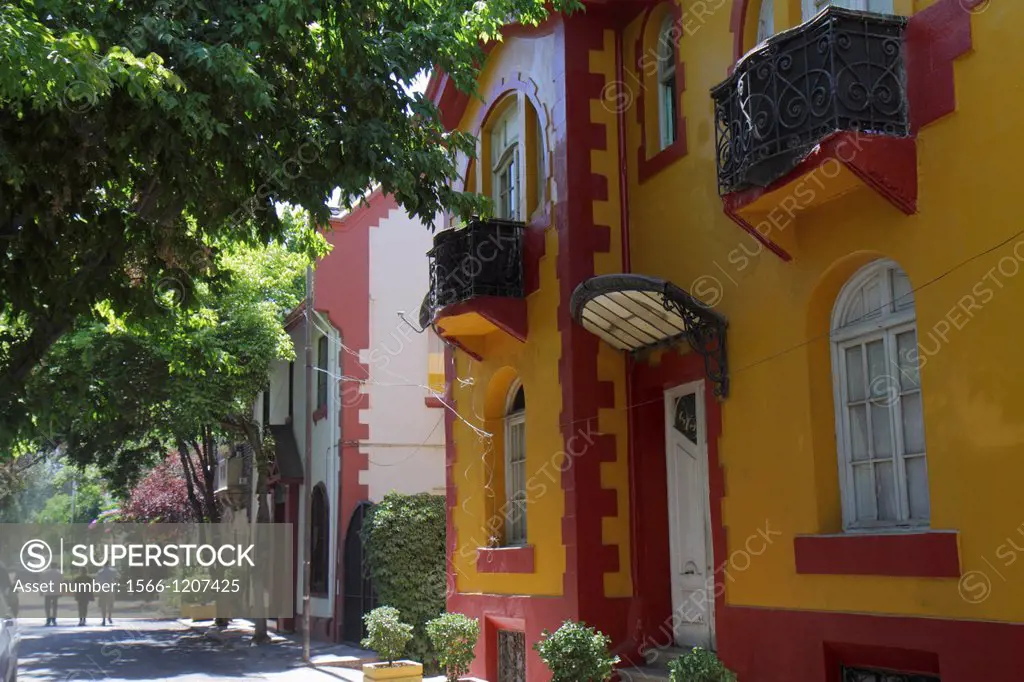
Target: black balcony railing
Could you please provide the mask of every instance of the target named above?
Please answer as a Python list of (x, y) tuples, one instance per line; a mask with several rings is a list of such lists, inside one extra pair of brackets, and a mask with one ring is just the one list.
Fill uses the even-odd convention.
[(751, 187), (764, 187), (791, 171), (817, 144), (835, 131), (855, 131), (901, 137), (910, 134), (902, 37), (907, 23), (906, 18), (830, 7), (806, 23), (771, 38), (741, 59), (730, 77), (712, 89), (716, 119), (716, 143), (719, 193), (723, 195)]
[(465, 228), (441, 231), (435, 235), (433, 248), (428, 252), (430, 272), (430, 290), (421, 310), (421, 324), (428, 324), (437, 310), (453, 304), (484, 296), (519, 298), (524, 297), (523, 256), (523, 224), (504, 220), (474, 218)]

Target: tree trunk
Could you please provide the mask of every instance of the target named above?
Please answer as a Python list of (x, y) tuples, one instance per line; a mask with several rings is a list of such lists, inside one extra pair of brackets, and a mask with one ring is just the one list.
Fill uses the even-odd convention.
[[(268, 523), (270, 519), (266, 503), (267, 481), (269, 477), (269, 464), (267, 454), (264, 449), (263, 433), (258, 424), (251, 419), (243, 417), (238, 422), (246, 440), (252, 448), (253, 455), (252, 470), (254, 478), (253, 483), (256, 487), (257, 507), (255, 514), (256, 523)], [(254, 632), (252, 640), (253, 644), (263, 644), (269, 642), (267, 618), (254, 618)], [(257, 585), (256, 594), (263, 595), (263, 585)]]
[(187, 442), (182, 438), (177, 438), (176, 440), (179, 456), (183, 469), (187, 492), (189, 500), (198, 521), (201, 522), (206, 518), (206, 505), (199, 498), (196, 493), (196, 477)]
[[(258, 508), (256, 518), (256, 523), (269, 523), (269, 515), (265, 498), (265, 491), (259, 489), (265, 487), (266, 476), (261, 470), (257, 475), (259, 483), (257, 499)], [(259, 644), (268, 643), (270, 640), (268, 633), (268, 627), (267, 618), (255, 618), (254, 625), (253, 643)]]

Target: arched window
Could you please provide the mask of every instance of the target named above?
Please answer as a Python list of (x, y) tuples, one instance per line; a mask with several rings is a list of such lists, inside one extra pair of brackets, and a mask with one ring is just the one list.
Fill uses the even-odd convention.
[(761, 3), (758, 18), (757, 43), (759, 44), (774, 34), (774, 0), (761, 0)]
[(311, 522), (310, 587), (310, 593), (319, 596), (326, 596), (329, 591), (330, 543), (330, 509), (325, 486), (321, 483), (314, 487), (312, 494), (310, 524)]
[(665, 149), (674, 143), (677, 138), (678, 94), (676, 84), (677, 50), (676, 42), (677, 32), (673, 30), (675, 20), (671, 13), (664, 18), (658, 34), (658, 54), (657, 67), (659, 114), (660, 149)]
[(840, 291), (833, 312), (831, 335), (844, 524), (846, 528), (928, 524), (930, 509), (921, 389), (919, 375), (915, 304), (910, 280), (894, 261), (878, 260), (859, 270)]
[(546, 178), (543, 131), (537, 110), (525, 92), (518, 91), (501, 98), (489, 114), (478, 141), (477, 153), (480, 163), (470, 163), (467, 173), (472, 175), (466, 179), (467, 191), (478, 191), (491, 197), (496, 218), (525, 222), (541, 204), (545, 195)]
[(510, 546), (526, 544), (527, 537), (526, 494), (526, 444), (525, 421), (525, 394), (521, 383), (516, 380), (509, 391), (504, 423), (505, 487), (505, 543)]
[(893, 13), (893, 0), (803, 0), (803, 18), (805, 21), (813, 17), (824, 8), (831, 5), (854, 10), (867, 11), (890, 14)]
[(520, 220), (520, 127), (518, 106), (514, 100), (502, 112), (491, 128), (492, 196), (495, 207), (495, 217), (511, 220)]

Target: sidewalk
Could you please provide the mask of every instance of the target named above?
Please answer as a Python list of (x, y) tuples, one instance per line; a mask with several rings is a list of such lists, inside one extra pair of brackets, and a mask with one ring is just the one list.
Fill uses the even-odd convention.
[[(292, 659), (291, 665), (296, 668), (306, 667), (302, 660), (302, 634), (284, 634), (269, 631), (270, 643), (252, 648), (249, 641), (254, 631), (253, 622), (243, 619), (233, 619), (227, 627), (217, 627), (212, 620), (194, 622), (188, 619), (179, 619), (177, 624), (232, 649), (247, 647), (258, 653), (260, 658), (272, 656)], [(374, 652), (343, 644), (313, 640), (311, 644), (311, 661), (314, 668), (329, 675), (354, 682), (362, 682), (361, 665), (379, 660)]]

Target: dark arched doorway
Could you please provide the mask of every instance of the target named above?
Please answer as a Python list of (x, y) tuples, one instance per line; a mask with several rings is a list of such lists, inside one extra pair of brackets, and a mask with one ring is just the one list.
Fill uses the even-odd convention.
[(343, 641), (358, 643), (366, 635), (362, 616), (376, 606), (376, 599), (369, 570), (365, 560), (363, 543), (361, 533), (365, 518), (373, 506), (369, 501), (360, 502), (354, 511), (347, 530), (344, 551), (344, 592), (343, 615)]

